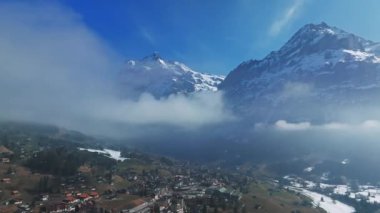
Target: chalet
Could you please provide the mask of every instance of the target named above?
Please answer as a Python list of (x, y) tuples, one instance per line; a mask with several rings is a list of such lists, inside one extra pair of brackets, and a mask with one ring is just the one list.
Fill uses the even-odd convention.
[(87, 201), (91, 199), (93, 197), (90, 197), (87, 193), (83, 193), (79, 195), (78, 198), (82, 201)]
[(1, 162), (4, 163), (10, 163), (10, 159), (8, 158), (1, 158)]
[(47, 201), (49, 199), (49, 195), (47, 194), (42, 194), (44, 195), (40, 195), (41, 202), (42, 201)]
[(30, 212), (30, 205), (26, 204), (22, 204), (18, 206), (22, 213), (23, 212)]
[(99, 198), (99, 196), (98, 192), (93, 191), (93, 192), (90, 193), (90, 196), (93, 198)]
[(20, 195), (19, 191), (15, 190), (14, 190), (10, 193), (13, 195)]
[(75, 207), (73, 207), (73, 206), (62, 203), (58, 204), (56, 204), (48, 207), (44, 209), (41, 209), (40, 212), (47, 212), (54, 213), (69, 212), (73, 212), (75, 211)]
[(74, 198), (76, 197), (71, 196), (67, 196), (64, 200), (65, 203), (70, 204), (78, 203), (79, 201), (79, 199)]
[(11, 184), (11, 178), (3, 178), (2, 177), (1, 182), (9, 184), (10, 182)]
[(19, 205), (22, 204), (23, 200), (22, 202), (22, 199), (18, 198), (13, 198), (15, 199), (10, 200), (10, 203), (15, 205)]

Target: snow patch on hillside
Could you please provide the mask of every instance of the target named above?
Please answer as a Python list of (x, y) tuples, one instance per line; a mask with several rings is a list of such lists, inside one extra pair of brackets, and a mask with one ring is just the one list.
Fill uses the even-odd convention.
[(289, 187), (289, 189), (300, 193), (311, 199), (312, 199), (312, 203), (314, 207), (319, 207), (325, 210), (326, 212), (331, 213), (351, 213), (355, 212), (355, 208), (352, 207), (339, 201), (333, 200), (332, 198), (322, 194), (304, 189), (299, 188), (295, 187)]
[(105, 149), (101, 150), (94, 149), (78, 148), (79, 150), (84, 151), (94, 152), (102, 154), (105, 156), (118, 161), (123, 161), (128, 159), (130, 158), (127, 158), (121, 157), (121, 153), (122, 152), (109, 149)]

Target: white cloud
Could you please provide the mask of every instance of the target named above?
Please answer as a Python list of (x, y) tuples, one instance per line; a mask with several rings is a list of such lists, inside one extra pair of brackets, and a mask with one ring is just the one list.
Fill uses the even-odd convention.
[(282, 130), (306, 130), (310, 128), (311, 126), (312, 125), (308, 122), (292, 123), (290, 123), (284, 120), (279, 120), (274, 124), (275, 128)]
[(199, 93), (192, 96), (185, 96), (180, 94), (171, 96), (158, 100), (148, 94), (144, 94), (136, 101), (127, 100), (121, 101), (110, 100), (105, 103), (99, 105), (92, 113), (102, 120), (107, 120), (116, 121), (120, 123), (143, 125), (158, 124), (164, 124), (175, 125), (185, 127), (191, 127), (210, 124), (217, 123), (233, 119), (233, 116), (224, 109), (222, 97), (221, 93)]
[(301, 10), (305, 2), (305, 0), (294, 0), (291, 6), (287, 8), (286, 9), (282, 15), (275, 20), (274, 21), (271, 26), (269, 30), (269, 34), (272, 36), (275, 36), (279, 34), (283, 28), (287, 25), (292, 21), (299, 10)]
[(256, 124), (255, 127), (256, 130), (262, 130), (270, 128), (274, 128), (280, 130), (317, 130), (340, 131), (359, 131), (357, 132), (366, 131), (380, 131), (380, 121), (376, 120), (364, 120), (363, 122), (355, 123), (332, 122), (320, 124), (312, 124), (309, 122), (304, 122), (292, 123), (285, 120), (279, 120), (272, 125), (266, 126), (260, 123)]
[[(159, 124), (174, 125), (180, 127), (195, 127), (224, 121), (230, 117), (224, 109), (221, 94), (201, 94), (191, 97), (187, 97), (182, 95), (172, 96), (166, 99), (157, 100), (149, 96), (143, 96), (137, 101), (120, 100), (113, 88), (114, 84), (112, 76), (119, 71), (123, 58), (115, 53), (107, 44), (87, 27), (76, 13), (58, 4), (50, 3), (0, 3), (0, 120), (16, 120), (49, 123), (89, 133), (104, 134), (122, 126), (127, 127), (143, 125), (155, 125)], [(122, 130), (127, 134), (132, 131)]]
[(329, 130), (344, 130), (349, 128), (350, 126), (348, 124), (336, 122), (331, 122), (333, 123), (329, 123), (321, 125), (321, 128)]
[(365, 121), (357, 123), (342, 123), (337, 122), (329, 123), (321, 125), (316, 125), (312, 127), (316, 128), (320, 128), (328, 130), (341, 130), (360, 131), (371, 131), (375, 130), (376, 131), (380, 130), (380, 121), (376, 120), (365, 120)]
[(360, 125), (361, 128), (366, 129), (380, 129), (380, 121), (376, 120), (367, 120), (363, 122)]

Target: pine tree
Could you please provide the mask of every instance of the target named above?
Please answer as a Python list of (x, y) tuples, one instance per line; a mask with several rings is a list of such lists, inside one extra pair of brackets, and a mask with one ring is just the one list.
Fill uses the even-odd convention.
[(245, 204), (242, 208), (242, 212), (241, 210), (242, 213), (247, 213), (246, 207)]
[(214, 209), (214, 213), (218, 213), (219, 211), (218, 212), (218, 207), (215, 207)]
[(207, 207), (207, 205), (205, 203), (203, 206), (202, 213), (207, 213), (208, 212)]
[(158, 204), (156, 203), (154, 206), (153, 212), (156, 213), (160, 213), (160, 208)]

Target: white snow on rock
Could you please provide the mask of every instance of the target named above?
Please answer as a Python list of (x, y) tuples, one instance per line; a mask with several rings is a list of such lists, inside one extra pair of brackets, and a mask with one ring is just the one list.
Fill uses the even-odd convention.
[(308, 167), (304, 169), (305, 172), (309, 172), (313, 171), (314, 167)]
[(346, 185), (336, 185), (333, 191), (335, 193), (333, 194), (346, 195), (349, 191), (350, 193), (350, 188)]
[(295, 187), (290, 187), (288, 188), (294, 191), (299, 192), (305, 196), (310, 198), (312, 201), (314, 207), (319, 207), (325, 210), (326, 212), (331, 213), (351, 213), (355, 212), (355, 208), (352, 207), (339, 201), (334, 200), (330, 197), (314, 192), (308, 190)]
[(149, 93), (157, 98), (166, 97), (173, 94), (186, 94), (196, 92), (210, 91), (214, 92), (218, 90), (218, 85), (224, 80), (224, 76), (201, 73), (193, 70), (184, 64), (176, 61), (167, 61), (161, 58), (161, 57), (158, 53), (155, 53), (140, 60), (131, 60), (127, 62), (124, 68), (120, 73), (118, 77), (119, 84), (122, 96), (139, 95), (143, 93)]
[(301, 179), (303, 178), (292, 176), (293, 177), (288, 176), (284, 176), (283, 179), (288, 180), (291, 188), (288, 189), (307, 190), (312, 191), (317, 189), (322, 191), (322, 193), (327, 194), (333, 193), (334, 194), (343, 196), (347, 196), (352, 199), (358, 202), (363, 201), (373, 204), (380, 204), (380, 187), (372, 185), (358, 185), (356, 190), (352, 190), (354, 189), (348, 185), (340, 184), (341, 185), (328, 184), (320, 182), (321, 183), (316, 183), (312, 181)]
[(349, 159), (345, 159), (341, 162), (341, 164), (345, 165), (349, 163)]
[(359, 190), (361, 191), (355, 193), (355, 197), (366, 200), (369, 203), (380, 203), (380, 189), (374, 186), (366, 185), (362, 185), (364, 186), (359, 186)]
[(306, 185), (306, 188), (311, 189), (315, 188), (317, 185), (317, 184), (311, 181), (306, 181), (308, 180), (304, 181)]
[(84, 151), (94, 152), (102, 154), (105, 154), (103, 155), (112, 159), (114, 159), (118, 161), (123, 161), (128, 159), (129, 158), (125, 158), (121, 157), (121, 152), (119, 151), (117, 151), (109, 149), (98, 150), (94, 149), (78, 148), (79, 150)]

